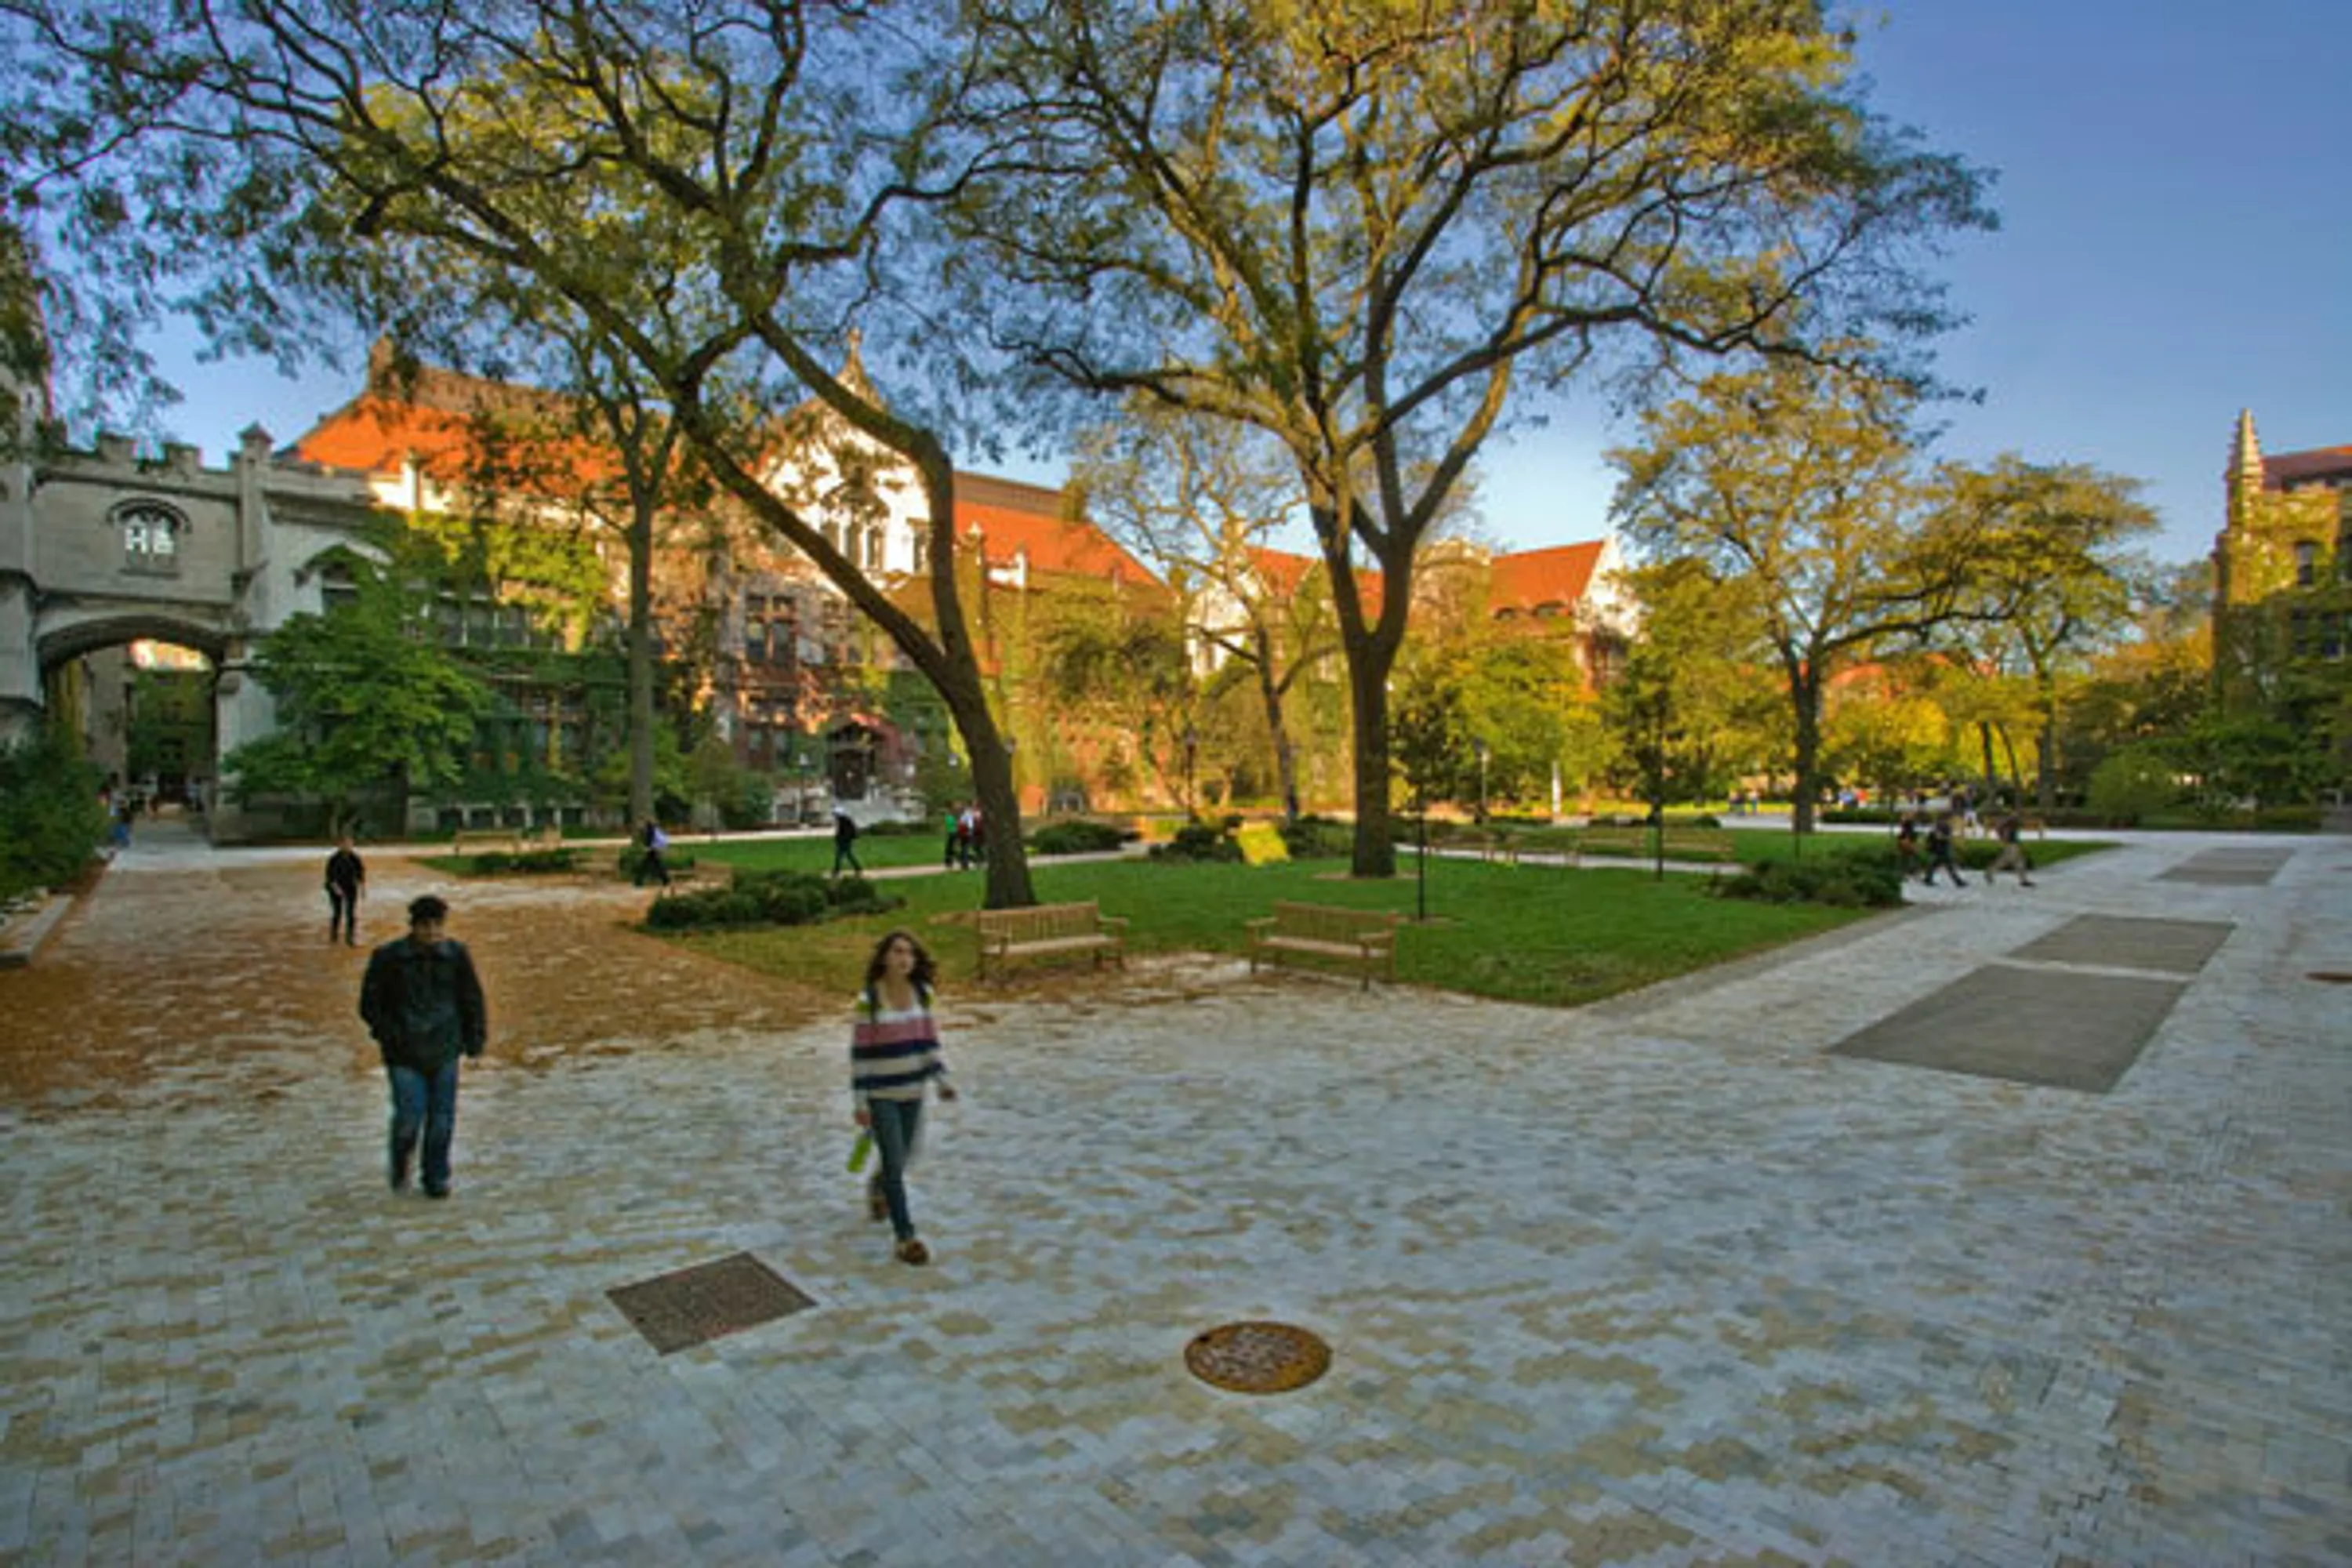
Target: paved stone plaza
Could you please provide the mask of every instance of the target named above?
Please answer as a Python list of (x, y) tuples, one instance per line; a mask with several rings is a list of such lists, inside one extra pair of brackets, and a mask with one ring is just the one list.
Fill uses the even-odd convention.
[[(0, 1120), (8, 1145), (0, 1562), (36, 1563), (1451, 1564), (1729, 1563), (2322, 1564), (2352, 1562), (2352, 989), (2305, 976), (2352, 970), (2352, 839), (2299, 839), (2274, 875), (2164, 875), (2226, 838), (2153, 837), (2015, 885), (1916, 893), (1920, 907), (1787, 952), (1573, 1013), (1242, 972), (1239, 962), (1139, 963), (1124, 983), (1071, 974), (943, 1001), (963, 1101), (934, 1110), (913, 1195), (936, 1265), (898, 1267), (848, 1176), (844, 1004), (705, 962), (625, 929), (647, 895), (617, 887), (460, 887), (452, 928), (479, 956), (492, 1003), (492, 1056), (467, 1077), (450, 1203), (384, 1190), (381, 1078), (352, 1010), (363, 952), (327, 946), (316, 855), (207, 851), (163, 839), (134, 847), (23, 969), (0, 973)], [(1941, 992), (1954, 1044), (1984, 1028), (1962, 980), (2032, 973), (2051, 1042), (2102, 1026), (2102, 982), (2150, 977), (2178, 995), (2105, 1095), (1832, 1054), (1833, 1047)], [(813, 1308), (665, 1356), (606, 1292), (742, 1252), (801, 1289)], [(1192, 1382), (1182, 1357), (1193, 1334), (1245, 1317), (1304, 1325), (1330, 1343), (1330, 1373), (1298, 1393), (1254, 1399)], [(2225, 942), (2131, 952), (2030, 947), (2083, 915), (2231, 926)], [(367, 926), (382, 941), (428, 873), (378, 855)]]

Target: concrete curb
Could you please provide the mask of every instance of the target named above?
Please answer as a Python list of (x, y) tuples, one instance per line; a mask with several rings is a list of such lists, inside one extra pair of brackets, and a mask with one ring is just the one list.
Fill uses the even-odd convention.
[(9, 921), (5, 927), (0, 927), (0, 969), (23, 967), (29, 964), (43, 942), (76, 904), (76, 896), (68, 893), (49, 893), (40, 908)]

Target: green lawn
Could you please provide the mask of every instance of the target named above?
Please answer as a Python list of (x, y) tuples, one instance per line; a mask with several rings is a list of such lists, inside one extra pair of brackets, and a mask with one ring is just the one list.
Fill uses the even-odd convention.
[[(1892, 827), (1865, 831), (1821, 831), (1801, 841), (1785, 828), (1733, 828), (1728, 829), (1739, 864), (1822, 857), (1847, 849), (1892, 843)], [(2071, 839), (2042, 841), (2028, 837), (2024, 842), (2034, 867), (2039, 868), (2114, 847), (2106, 842)], [(1522, 848), (1536, 853), (1557, 853), (1564, 845), (1574, 842), (1579, 830), (1572, 827), (1536, 827), (1513, 830), (1512, 837)], [(1963, 866), (1988, 862), (1998, 850), (1991, 839), (1981, 837), (1961, 842), (1960, 856)], [(1594, 856), (1596, 861), (1611, 858)]]
[[(1706, 878), (1674, 874), (1660, 881), (1637, 869), (1513, 868), (1433, 858), (1427, 885), (1430, 923), (1406, 927), (1397, 946), (1401, 981), (1483, 996), (1555, 1005), (1581, 1004), (1846, 923), (1864, 912), (1808, 906), (1771, 906), (1711, 898)], [(1405, 875), (1381, 883), (1349, 880), (1341, 860), (1257, 866), (1133, 862), (1035, 863), (1033, 873), (1041, 901), (1098, 900), (1107, 913), (1129, 917), (1130, 952), (1243, 952), (1243, 922), (1286, 899), (1413, 914), (1416, 890), (1408, 856)], [(704, 952), (782, 978), (845, 994), (854, 991), (874, 941), (894, 923), (912, 927), (940, 960), (944, 984), (960, 988), (972, 981), (975, 945), (969, 927), (947, 918), (976, 908), (982, 891), (975, 873), (889, 879), (882, 886), (908, 903), (901, 911), (818, 926), (707, 933), (675, 938)], [(777, 864), (764, 857), (799, 846), (771, 844), (707, 846), (705, 858), (744, 865)]]

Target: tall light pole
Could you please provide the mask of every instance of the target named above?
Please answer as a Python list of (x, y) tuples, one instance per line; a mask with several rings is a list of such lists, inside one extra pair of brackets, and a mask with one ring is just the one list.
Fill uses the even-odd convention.
[(1480, 789), (1479, 822), (1485, 825), (1488, 816), (1487, 785), (1487, 773), (1491, 749), (1484, 738), (1474, 740), (1474, 745), (1479, 767)]

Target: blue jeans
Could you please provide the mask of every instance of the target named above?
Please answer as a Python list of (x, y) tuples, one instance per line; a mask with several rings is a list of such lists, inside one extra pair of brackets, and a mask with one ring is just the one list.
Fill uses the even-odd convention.
[(871, 1127), (881, 1164), (874, 1182), (884, 1195), (894, 1233), (900, 1241), (917, 1235), (909, 1213), (904, 1177), (916, 1151), (923, 1103), (920, 1100), (900, 1100), (876, 1099), (868, 1101)]
[(387, 1063), (392, 1100), (390, 1135), (390, 1174), (394, 1187), (404, 1186), (421, 1128), (423, 1146), (422, 1181), (428, 1193), (446, 1192), (450, 1180), (450, 1152), (454, 1131), (459, 1075), (458, 1058), (454, 1058), (432, 1072)]

